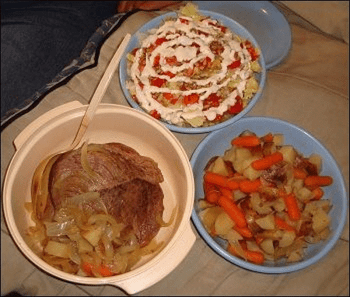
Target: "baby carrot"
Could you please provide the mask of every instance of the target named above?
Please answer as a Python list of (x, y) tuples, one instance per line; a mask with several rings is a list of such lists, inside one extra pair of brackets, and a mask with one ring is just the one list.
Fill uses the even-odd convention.
[(305, 179), (307, 176), (307, 174), (305, 170), (299, 168), (295, 168), (294, 166), (293, 170), (293, 174), (294, 178), (299, 179)]
[(284, 220), (277, 216), (275, 216), (274, 219), (276, 225), (281, 229), (283, 229), (289, 231), (295, 231), (293, 232), (297, 231), (285, 221)]
[(253, 147), (259, 145), (261, 142), (260, 138), (254, 135), (248, 135), (246, 136), (241, 136), (234, 138), (231, 142), (231, 144), (240, 147)]
[(324, 194), (324, 191), (319, 187), (318, 187), (313, 190), (312, 191), (313, 195), (313, 199), (318, 200), (322, 198)]
[(299, 209), (295, 195), (292, 193), (291, 193), (283, 196), (285, 204), (287, 208), (287, 213), (290, 219), (294, 221), (296, 221), (300, 219), (301, 215), (300, 209)]
[[(263, 264), (264, 260), (264, 256), (261, 252), (257, 251), (252, 251), (245, 249), (247, 248), (242, 247), (245, 259), (249, 261), (250, 262), (257, 264)], [(235, 256), (240, 256), (233, 245), (229, 244), (227, 249), (228, 251), (229, 252)]]
[(261, 137), (261, 140), (264, 142), (272, 142), (273, 140), (273, 134), (271, 133), (269, 133)]
[(222, 175), (211, 172), (206, 172), (204, 176), (204, 181), (210, 183), (226, 188), (228, 188), (232, 190), (235, 190), (239, 188), (239, 186), (237, 182)]
[(259, 189), (261, 185), (261, 181), (259, 178), (252, 181), (246, 179), (239, 182), (239, 188), (242, 192), (246, 193), (250, 193), (257, 192)]
[(246, 227), (247, 223), (243, 211), (235, 204), (233, 200), (223, 195), (219, 198), (218, 203), (224, 210), (232, 219), (236, 224), (239, 227)]
[(224, 188), (220, 187), (220, 191), (222, 195), (232, 199), (233, 198), (232, 194), (232, 190), (228, 189), (229, 188)]
[(252, 238), (253, 236), (253, 234), (251, 230), (247, 227), (239, 227), (236, 225), (232, 228), (236, 231), (241, 235), (246, 238)]
[(269, 168), (273, 165), (283, 160), (283, 156), (281, 152), (276, 152), (262, 158), (252, 162), (251, 165), (255, 170), (264, 170)]
[(244, 250), (244, 253), (248, 261), (257, 264), (263, 264), (264, 262), (264, 256), (261, 252), (257, 251)]
[(107, 266), (103, 265), (99, 266), (98, 272), (103, 276), (105, 277), (109, 276), (113, 276), (114, 274)]
[(325, 176), (311, 175), (313, 176), (308, 176), (304, 181), (305, 186), (313, 188), (318, 187), (327, 186), (333, 183), (333, 180), (331, 176)]

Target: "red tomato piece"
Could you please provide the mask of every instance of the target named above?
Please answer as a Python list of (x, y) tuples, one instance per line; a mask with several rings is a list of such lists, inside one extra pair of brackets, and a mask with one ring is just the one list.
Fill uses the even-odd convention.
[(154, 66), (155, 67), (159, 65), (160, 63), (160, 55), (157, 55), (154, 59), (153, 67)]
[(163, 97), (171, 103), (174, 104), (178, 101), (178, 98), (174, 95), (170, 93), (163, 93)]
[(230, 114), (236, 114), (243, 110), (243, 104), (242, 100), (240, 96), (236, 96), (236, 100), (237, 100), (235, 104), (233, 106), (229, 107), (228, 112)]
[(171, 56), (173, 57), (166, 57), (165, 59), (167, 64), (171, 65), (171, 66), (176, 64), (178, 62), (176, 56)]
[(231, 64), (227, 66), (229, 69), (233, 69), (237, 68), (241, 65), (241, 61), (239, 60), (237, 60), (231, 63)]
[(165, 74), (163, 75), (166, 75), (170, 77), (171, 78), (175, 77), (175, 74), (171, 73), (173, 72), (167, 71), (163, 73)]
[(158, 46), (165, 42), (166, 41), (168, 40), (164, 37), (160, 38), (158, 38), (155, 42), (156, 45)]
[(208, 108), (213, 107), (218, 107), (220, 105), (220, 101), (221, 97), (220, 97), (215, 93), (213, 93), (209, 95), (207, 99), (204, 100), (204, 106), (206, 107), (208, 104)]
[(189, 94), (191, 95), (184, 96), (184, 104), (187, 105), (197, 103), (199, 100), (199, 95), (197, 94)]
[(162, 85), (167, 81), (164, 79), (162, 79), (157, 77), (155, 78), (151, 78), (150, 80), (150, 84), (153, 86), (160, 87), (158, 88), (162, 87)]

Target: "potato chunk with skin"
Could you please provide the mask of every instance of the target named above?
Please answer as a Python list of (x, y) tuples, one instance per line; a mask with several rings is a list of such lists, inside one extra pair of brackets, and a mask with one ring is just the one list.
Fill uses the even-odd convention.
[(216, 219), (215, 224), (215, 230), (217, 234), (224, 237), (234, 226), (235, 224), (234, 222), (226, 212), (222, 212)]
[(222, 157), (218, 157), (213, 163), (211, 167), (210, 166), (210, 171), (214, 173), (216, 173), (224, 176), (228, 176), (229, 174), (229, 172), (226, 166), (224, 159)]
[(281, 152), (283, 156), (283, 160), (291, 164), (293, 164), (297, 155), (297, 154), (293, 146), (289, 145), (285, 145), (281, 147), (279, 151)]
[(275, 223), (274, 218), (272, 214), (268, 215), (267, 215), (261, 218), (256, 219), (255, 221), (262, 229), (269, 230), (274, 230), (275, 228)]

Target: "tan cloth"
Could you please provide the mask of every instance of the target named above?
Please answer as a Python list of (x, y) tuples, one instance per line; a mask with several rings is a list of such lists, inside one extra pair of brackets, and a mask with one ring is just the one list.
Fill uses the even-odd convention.
[[(312, 32), (298, 25), (292, 24), (293, 43), (290, 54), (281, 65), (268, 72), (266, 88), (262, 97), (248, 115), (276, 117), (288, 121), (304, 128), (321, 141), (333, 155), (341, 168), (348, 190), (349, 186), (349, 140), (348, 59), (348, 44), (316, 32)], [(348, 223), (341, 238), (330, 253), (318, 263), (311, 267), (295, 273), (276, 275), (260, 274), (248, 271), (229, 263), (213, 252), (198, 235), (195, 245), (182, 263), (172, 273), (156, 284), (137, 295), (145, 295), (263, 295), (330, 295), (345, 296), (349, 295), (348, 271), (349, 267), (349, 232)], [(67, 84), (49, 93), (37, 107), (8, 126), (1, 134), (2, 157), (1, 162), (1, 176), (3, 181), (6, 168), (15, 151), (12, 142), (24, 127), (41, 115), (52, 108), (73, 100), (87, 104), (107, 64), (122, 38), (127, 32), (133, 33), (143, 24), (159, 14), (155, 12), (138, 12), (127, 20), (103, 45), (97, 67), (83, 71), (70, 80)], [(86, 296), (92, 295), (97, 296), (109, 295), (124, 296), (124, 292), (112, 286), (85, 286), (68, 283), (52, 277), (39, 270), (20, 253), (9, 236), (2, 216), (1, 227), (2, 295), (16, 289), (24, 295), (61, 296), (67, 295)], [(128, 105), (121, 90), (117, 72), (102, 102)], [(194, 149), (207, 134), (190, 135), (175, 133), (190, 157)]]

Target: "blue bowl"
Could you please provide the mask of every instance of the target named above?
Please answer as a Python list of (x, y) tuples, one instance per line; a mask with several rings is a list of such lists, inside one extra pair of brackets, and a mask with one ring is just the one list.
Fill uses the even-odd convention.
[[(195, 197), (194, 208), (192, 214), (192, 220), (199, 233), (209, 246), (218, 254), (228, 261), (249, 270), (264, 273), (285, 273), (299, 270), (307, 267), (315, 263), (325, 256), (334, 246), (341, 234), (346, 222), (348, 203), (348, 199), (343, 177), (339, 168), (336, 162), (328, 150), (314, 137), (304, 130), (294, 125), (284, 121), (267, 117), (247, 117), (225, 128), (209, 134), (197, 147), (192, 155), (191, 160), (195, 182)], [(328, 175), (332, 176), (334, 181), (332, 185), (324, 188), (325, 196), (331, 198), (332, 208), (329, 214), (331, 218), (331, 234), (328, 240), (315, 244), (310, 244), (305, 251), (303, 259), (299, 262), (289, 263), (285, 261), (281, 260), (277, 262), (267, 262), (263, 265), (252, 264), (232, 255), (225, 250), (226, 245), (226, 241), (216, 238), (211, 237), (203, 225), (198, 215), (199, 211), (197, 200), (204, 198), (203, 185), (203, 177), (204, 169), (208, 161), (214, 156), (223, 155), (225, 151), (231, 147), (230, 141), (245, 130), (249, 130), (259, 135), (263, 135), (269, 132), (276, 133), (282, 133), (284, 136), (284, 143), (292, 145), (301, 153), (305, 156), (310, 156), (313, 152), (319, 154), (323, 160), (321, 175)]]
[[(248, 30), (238, 23), (230, 18), (218, 13), (203, 10), (199, 10), (200, 14), (210, 16), (210, 17), (219, 21), (230, 29), (234, 33), (247, 39), (256, 47), (261, 51), (259, 62), (261, 67), (261, 72), (255, 76), (259, 82), (259, 90), (244, 109), (240, 113), (221, 123), (208, 127), (181, 127), (164, 122), (165, 126), (172, 131), (182, 133), (205, 133), (217, 130), (227, 126), (235, 122), (241, 118), (251, 110), (261, 96), (265, 85), (266, 77), (266, 67), (264, 58), (260, 47), (255, 39)], [(141, 27), (132, 37), (120, 61), (119, 74), (121, 87), (126, 98), (129, 104), (134, 108), (144, 111), (139, 105), (138, 103), (133, 100), (126, 86), (126, 81), (128, 80), (127, 67), (127, 60), (126, 58), (127, 54), (140, 45), (139, 39), (142, 34), (152, 29), (159, 27), (163, 20), (170, 17), (175, 17), (178, 15), (174, 12), (170, 12), (153, 19)]]

